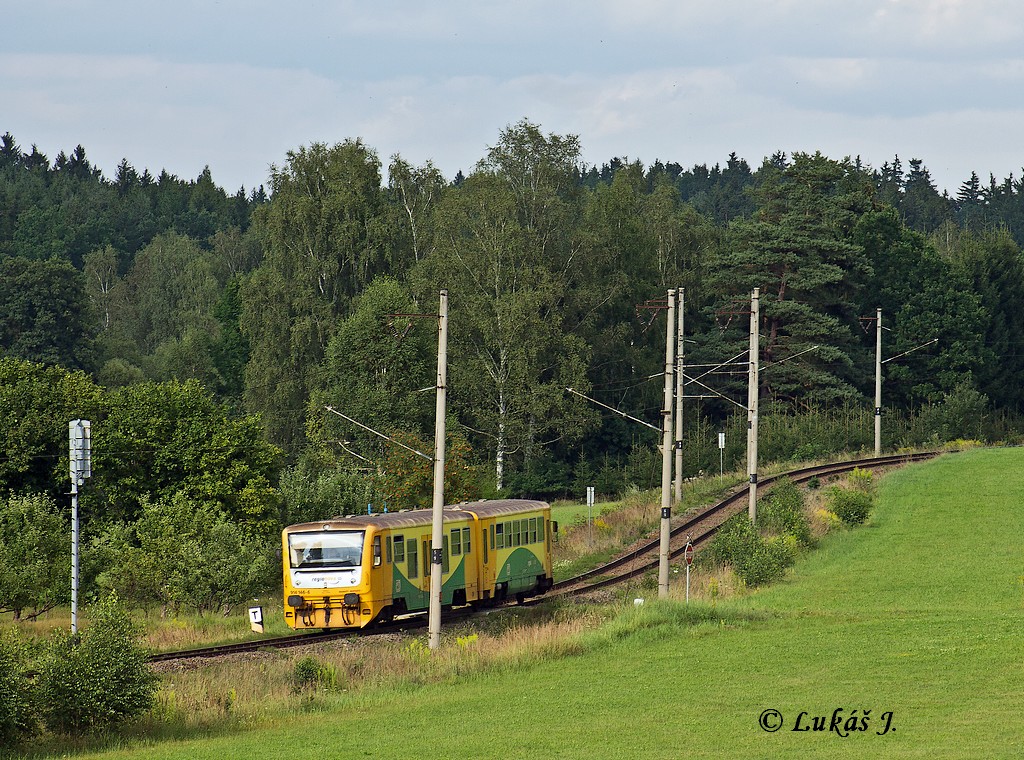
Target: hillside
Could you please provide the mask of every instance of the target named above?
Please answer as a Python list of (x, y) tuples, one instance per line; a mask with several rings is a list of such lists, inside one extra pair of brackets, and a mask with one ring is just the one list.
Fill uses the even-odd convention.
[[(866, 527), (832, 536), (782, 584), (716, 608), (651, 603), (582, 639), (578, 655), (514, 671), (493, 673), (377, 698), (341, 699), (320, 711), (278, 728), (130, 751), (130, 757), (291, 756), (297, 747), (318, 756), (489, 757), (773, 757), (793, 755), (823, 757), (1014, 757), (1024, 737), (1018, 717), (1024, 708), (1020, 633), (1024, 619), (1020, 536), (1024, 535), (1024, 449), (1001, 449), (951, 455), (888, 475), (880, 485), (878, 508)], [(868, 730), (841, 734), (827, 729), (837, 708), (842, 726), (856, 709), (857, 724), (869, 709)], [(778, 733), (762, 731), (758, 720), (767, 709), (778, 710), (784, 722)], [(801, 727), (824, 717), (824, 732), (791, 730), (802, 711)]]

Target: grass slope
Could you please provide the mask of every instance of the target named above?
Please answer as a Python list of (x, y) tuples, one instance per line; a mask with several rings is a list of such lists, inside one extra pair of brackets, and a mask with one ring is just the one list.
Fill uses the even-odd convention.
[[(579, 656), (351, 702), (339, 709), (299, 716), (291, 724), (235, 735), (107, 753), (104, 757), (158, 758), (291, 757), (527, 758), (774, 758), (778, 757), (895, 758), (1012, 758), (1024, 754), (1024, 588), (1024, 448), (962, 453), (888, 475), (880, 484), (879, 505), (867, 527), (832, 536), (779, 585), (717, 608), (649, 603), (585, 638)], [(843, 737), (831, 732), (792, 732), (798, 713), (830, 718), (835, 709), (871, 711), (870, 729)], [(780, 711), (785, 722), (781, 731), (768, 733), (759, 728), (758, 716), (769, 707)], [(892, 731), (879, 737), (884, 711), (893, 711)]]

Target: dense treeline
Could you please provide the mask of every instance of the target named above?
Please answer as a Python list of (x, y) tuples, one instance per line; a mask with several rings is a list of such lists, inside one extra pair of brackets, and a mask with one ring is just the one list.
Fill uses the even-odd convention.
[[(763, 449), (783, 458), (870, 445), (876, 307), (883, 310), (886, 358), (938, 341), (885, 366), (886, 447), (941, 437), (1010, 435), (1024, 406), (1024, 257), (1024, 183), (1011, 176), (1000, 182), (969, 177), (954, 198), (939, 192), (921, 160), (887, 162), (880, 168), (816, 154), (774, 154), (755, 169), (736, 155), (713, 167), (614, 159), (601, 167), (584, 167), (577, 137), (549, 134), (525, 120), (501, 132), (472, 170), (449, 181), (430, 163), (417, 167), (394, 155), (387, 166), (360, 140), (300, 147), (271, 169), (267, 188), (226, 194), (206, 170), (194, 180), (137, 172), (125, 159), (110, 180), (90, 164), (81, 146), (52, 160), (6, 134), (0, 140), (0, 411), (8, 422), (0, 484), (18, 496), (57, 500), (62, 493), (67, 419), (94, 419), (97, 482), (84, 498), (95, 530), (111, 547), (157, 546), (176, 530), (212, 536), (233, 520), (250, 535), (268, 536), (283, 522), (349, 511), (413, 504), (429, 493), (429, 466), (327, 411), (328, 405), (424, 451), (432, 438), (436, 324), (438, 290), (450, 293), (449, 384), (450, 499), (509, 492), (553, 496), (595, 481), (606, 492), (658, 482), (657, 436), (564, 391), (568, 386), (655, 423), (661, 407), (665, 317), (640, 307), (684, 286), (688, 364), (710, 366), (743, 355), (751, 288), (761, 288)], [(686, 467), (692, 472), (717, 466), (714, 430), (730, 430), (729, 465), (742, 457), (742, 412), (694, 383), (686, 417)], [(745, 398), (745, 367), (732, 365), (700, 381), (739, 402)], [(106, 576), (111, 585), (145, 587), (128, 564)], [(166, 597), (169, 581), (138, 596)]]

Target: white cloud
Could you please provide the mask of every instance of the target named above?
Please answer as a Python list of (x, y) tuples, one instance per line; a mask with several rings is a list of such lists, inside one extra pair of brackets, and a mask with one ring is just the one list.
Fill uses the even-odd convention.
[(286, 151), (311, 142), (360, 137), (386, 162), (395, 151), (416, 164), (431, 159), (448, 175), (471, 169), (504, 127), (526, 116), (548, 132), (579, 134), (587, 162), (599, 164), (615, 156), (714, 164), (735, 151), (754, 165), (777, 149), (860, 154), (876, 165), (895, 155), (921, 157), (937, 176), (956, 185), (974, 169), (1003, 176), (1024, 163), (1012, 126), (1020, 117), (1014, 94), (1024, 89), (1023, 8), (1004, 0), (864, 0), (841, 4), (823, 0), (687, 2), (656, 0), (544, 3), (419, 2), (295, 4), (187, 1), (173, 7), (125, 2), (92, 6), (40, 0), (13, 6), (0, 39), (0, 132), (10, 130), (23, 145), (35, 142), (51, 156), (80, 144), (109, 175), (123, 156), (137, 166), (193, 178), (209, 163), (216, 182), (230, 189), (263, 183), (270, 163), (282, 163)]

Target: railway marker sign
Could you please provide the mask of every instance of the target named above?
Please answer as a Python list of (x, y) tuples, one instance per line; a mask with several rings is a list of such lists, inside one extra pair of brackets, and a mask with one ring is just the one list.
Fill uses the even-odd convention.
[(257, 606), (255, 607), (249, 607), (248, 610), (251, 628), (255, 633), (264, 634), (262, 606)]

